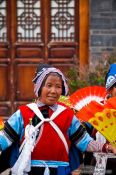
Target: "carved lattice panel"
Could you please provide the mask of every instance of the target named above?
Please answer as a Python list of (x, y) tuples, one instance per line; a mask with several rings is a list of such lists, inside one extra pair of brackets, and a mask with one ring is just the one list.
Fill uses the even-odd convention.
[(17, 0), (17, 35), (18, 41), (23, 42), (23, 41), (26, 42), (40, 42), (41, 40), (41, 36), (40, 19), (40, 0)]
[(6, 20), (6, 0), (0, 0), (0, 42), (6, 42), (7, 40), (7, 33)]
[[(79, 3), (82, 1), (76, 0), (0, 0), (0, 76), (2, 85), (0, 87), (0, 116), (8, 117), (12, 113), (16, 110), (18, 106), (32, 101), (35, 97), (33, 90), (32, 78), (33, 78), (35, 72), (35, 68), (41, 63), (48, 63), (60, 69), (65, 73), (69, 69), (77, 66), (79, 59), (79, 29), (79, 21), (78, 14), (80, 13), (79, 8)], [(84, 19), (82, 23), (85, 23)]]
[(75, 24), (74, 19), (74, 17), (75, 1), (76, 0), (51, 0), (51, 40), (54, 41), (75, 41), (75, 33), (74, 35), (75, 31), (74, 24)]

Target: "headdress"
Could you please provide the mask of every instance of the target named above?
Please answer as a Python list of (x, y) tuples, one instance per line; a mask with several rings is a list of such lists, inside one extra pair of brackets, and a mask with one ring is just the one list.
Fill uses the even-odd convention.
[(105, 79), (106, 85), (106, 90), (109, 90), (116, 82), (116, 64), (111, 64), (108, 72), (106, 75)]
[(46, 76), (50, 73), (56, 73), (60, 75), (62, 79), (63, 83), (63, 91), (61, 95), (67, 95), (68, 93), (68, 88), (67, 81), (64, 75), (60, 70), (56, 68), (51, 66), (52, 65), (44, 64), (40, 64), (38, 68), (37, 67), (37, 71), (35, 77), (32, 81), (33, 81), (35, 85), (34, 90), (36, 96), (38, 97), (38, 93)]

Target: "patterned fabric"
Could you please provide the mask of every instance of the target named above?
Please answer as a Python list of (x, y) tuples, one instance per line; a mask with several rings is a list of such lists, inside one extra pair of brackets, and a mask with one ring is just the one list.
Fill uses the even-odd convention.
[(116, 82), (116, 64), (111, 64), (108, 72), (106, 76), (106, 89), (109, 90)]
[(87, 148), (88, 153), (89, 152), (94, 152), (92, 151), (96, 152), (100, 152), (102, 150), (103, 146), (104, 145), (100, 142), (93, 140), (95, 141), (92, 141), (90, 142), (88, 147)]
[(81, 124), (78, 129), (75, 133), (70, 136), (70, 139), (72, 143), (76, 143), (80, 141), (84, 136), (86, 134), (86, 130), (85, 129)]
[(20, 138), (19, 137), (19, 136), (15, 131), (9, 124), (10, 123), (6, 122), (5, 121), (4, 128), (0, 133), (0, 137), (1, 135), (0, 139), (2, 140), (0, 140), (2, 143), (2, 145), (0, 145), (2, 151), (3, 150), (4, 150), (8, 147), (14, 142), (18, 142)]
[[(59, 161), (59, 164), (55, 164), (55, 163), (51, 161), (51, 165), (49, 167), (50, 175), (71, 175), (70, 172), (71, 171), (70, 168), (69, 164), (66, 162), (65, 161), (62, 165)], [(37, 162), (36, 161), (36, 166), (32, 166), (31, 171), (29, 174), (30, 175), (39, 175), (37, 174), (43, 175), (45, 170), (44, 164), (43, 166)]]
[(19, 136), (12, 128), (7, 121), (4, 126), (4, 130), (3, 131), (9, 138), (12, 142), (16, 142), (19, 141)]

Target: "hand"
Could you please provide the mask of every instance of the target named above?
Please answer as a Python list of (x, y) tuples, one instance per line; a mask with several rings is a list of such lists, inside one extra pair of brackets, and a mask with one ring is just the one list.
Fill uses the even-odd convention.
[(107, 147), (107, 151), (110, 152), (114, 153), (116, 156), (116, 147), (112, 146), (111, 144), (107, 144), (108, 146)]

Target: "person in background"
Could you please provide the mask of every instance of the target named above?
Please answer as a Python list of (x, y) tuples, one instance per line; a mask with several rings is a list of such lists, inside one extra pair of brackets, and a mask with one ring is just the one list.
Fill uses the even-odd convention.
[(16, 175), (70, 175), (73, 171), (75, 169), (79, 167), (79, 156), (78, 149), (82, 152), (88, 151), (89, 152), (112, 152), (116, 154), (115, 148), (109, 143), (105, 144), (95, 140), (89, 135), (78, 119), (74, 114), (73, 110), (63, 104), (59, 103), (58, 100), (61, 95), (68, 95), (68, 88), (67, 81), (63, 73), (58, 69), (52, 66), (45, 64), (40, 64), (37, 69), (35, 76), (33, 80), (34, 86), (34, 92), (37, 98), (35, 103), (31, 103), (26, 105), (20, 106), (18, 110), (11, 116), (5, 124), (4, 129), (0, 133), (0, 149), (2, 152), (7, 149), (10, 145), (15, 144), (18, 138), (21, 145), (20, 148), (20, 153), (18, 158), (12, 166), (11, 170), (11, 174)]
[[(116, 97), (116, 64), (114, 63), (115, 64), (111, 64), (105, 78), (105, 86), (108, 93), (108, 95), (106, 99), (106, 100), (112, 97)], [(112, 174), (116, 174), (116, 158), (109, 158), (107, 161), (106, 171), (107, 171), (111, 170)], [(106, 142), (107, 144), (107, 139)]]
[[(107, 73), (106, 72), (105, 81), (105, 86), (107, 93), (108, 94), (104, 100), (103, 104), (104, 102), (104, 104), (108, 101), (106, 100), (112, 97), (116, 97), (116, 64), (114, 63), (115, 64), (111, 64)], [(107, 142), (105, 138), (98, 132), (97, 131), (98, 136), (97, 134), (98, 141), (99, 140), (104, 143), (106, 143)]]
[[(116, 96), (116, 64), (114, 63), (115, 64), (111, 64), (107, 73), (106, 72), (105, 81), (105, 87), (108, 95), (105, 97), (107, 98), (105, 98), (103, 103), (105, 103), (109, 98), (114, 97)], [(87, 131), (91, 136), (93, 138), (96, 140), (97, 140), (103, 143), (103, 144), (108, 143), (108, 142), (103, 135), (96, 130), (92, 125), (86, 122), (87, 123), (83, 123), (83, 124), (85, 127)], [(84, 159), (84, 165), (89, 166), (94, 165), (95, 167), (96, 162), (94, 156), (93, 158), (93, 153), (91, 153), (85, 152)], [(116, 162), (116, 158), (109, 158), (107, 161), (106, 172), (111, 170), (112, 174), (116, 174), (116, 166), (115, 168)]]
[(107, 98), (114, 97), (116, 96), (116, 63), (112, 64), (111, 64), (109, 69), (107, 73), (105, 78), (106, 90), (107, 90), (109, 95), (108, 96)]

